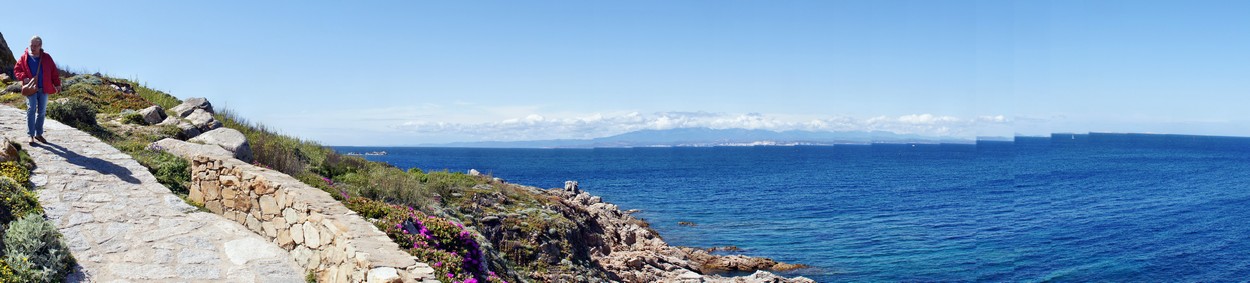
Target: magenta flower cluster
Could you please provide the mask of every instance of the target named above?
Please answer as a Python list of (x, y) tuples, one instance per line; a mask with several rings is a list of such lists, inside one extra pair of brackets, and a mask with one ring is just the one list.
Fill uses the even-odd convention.
[[(408, 248), (409, 253), (426, 262), (432, 262), (431, 266), (445, 275), (443, 282), (464, 283), (492, 282), (499, 283), (505, 281), (487, 270), (480, 244), (476, 239), (474, 233), (468, 230), (461, 224), (447, 219), (426, 215), (422, 212), (407, 208), (389, 206), (387, 215), (378, 225), (400, 245)], [(365, 201), (360, 197), (352, 199), (353, 203)]]

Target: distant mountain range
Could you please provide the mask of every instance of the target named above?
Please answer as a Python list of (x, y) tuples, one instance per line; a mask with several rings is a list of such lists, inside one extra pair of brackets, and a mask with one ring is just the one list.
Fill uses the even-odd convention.
[(774, 145), (778, 146), (889, 143), (972, 143), (972, 139), (943, 138), (879, 131), (822, 132), (793, 130), (780, 132), (765, 130), (690, 128), (663, 130), (643, 130), (595, 139), (567, 139), (524, 141), (502, 141), (462, 142), (439, 144), (424, 144), (420, 146), (441, 147), (524, 148), (583, 148), (606, 147), (689, 147)]

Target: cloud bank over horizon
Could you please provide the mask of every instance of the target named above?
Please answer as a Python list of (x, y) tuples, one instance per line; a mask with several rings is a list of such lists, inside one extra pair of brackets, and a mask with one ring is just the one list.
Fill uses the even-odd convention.
[(472, 123), (416, 119), (394, 124), (391, 128), (402, 133), (425, 136), (443, 136), (437, 140), (464, 141), (511, 141), (565, 139), (592, 139), (642, 130), (662, 130), (682, 128), (741, 129), (781, 131), (798, 130), (824, 132), (864, 131), (886, 131), (901, 134), (913, 134), (936, 137), (972, 139), (979, 136), (1013, 136), (1010, 118), (1004, 115), (985, 115), (973, 117), (962, 117), (928, 114), (913, 114), (897, 116), (879, 116), (864, 118), (831, 115), (825, 116), (765, 114), (759, 113), (739, 113), (685, 112), (673, 111), (649, 113), (631, 112), (605, 114), (599, 113), (584, 115), (550, 116), (534, 114), (500, 120)]

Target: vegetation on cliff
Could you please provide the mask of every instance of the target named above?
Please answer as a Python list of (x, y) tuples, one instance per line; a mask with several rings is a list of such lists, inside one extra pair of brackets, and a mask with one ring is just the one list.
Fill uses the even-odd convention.
[[(353, 156), (341, 155), (314, 142), (283, 135), (261, 124), (249, 121), (226, 109), (219, 109), (212, 117), (225, 127), (240, 131), (250, 144), (255, 164), (282, 172), (329, 193), (348, 207), (371, 221), (406, 250), (439, 271), (442, 282), (585, 282), (618, 281), (641, 282), (674, 270), (713, 271), (706, 262), (723, 259), (701, 250), (669, 248), (647, 224), (598, 201), (587, 201), (588, 194), (570, 194), (507, 183), (489, 176), (443, 171), (427, 172), (417, 168), (403, 169)], [(190, 179), (187, 160), (147, 147), (154, 141), (178, 136), (179, 129), (170, 125), (139, 126), (133, 111), (155, 105), (170, 110), (182, 102), (170, 95), (126, 80), (91, 74), (67, 74), (67, 92), (55, 96), (49, 108), (64, 107), (65, 113), (51, 117), (90, 133), (135, 158), (174, 192), (184, 195)], [(649, 258), (652, 275), (639, 275), (621, 271), (642, 268), (636, 260)], [(24, 100), (10, 93), (0, 95), (0, 102), (24, 109)], [(619, 249), (635, 259), (608, 259), (602, 258)], [(96, 115), (81, 116), (94, 110)]]

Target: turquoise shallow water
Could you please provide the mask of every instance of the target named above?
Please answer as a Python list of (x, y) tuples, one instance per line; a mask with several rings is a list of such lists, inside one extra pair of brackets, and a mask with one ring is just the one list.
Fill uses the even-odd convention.
[[(783, 275), (804, 275), (822, 282), (871, 281), (1235, 281), (1250, 278), (1250, 222), (1250, 138), (1094, 134), (1053, 136), (1049, 138), (1018, 138), (1013, 142), (983, 142), (973, 145), (873, 145), (814, 147), (745, 147), (596, 149), (497, 149), (338, 147), (339, 152), (388, 151), (389, 155), (366, 157), (405, 168), (463, 171), (473, 168), (513, 182), (542, 187), (561, 187), (565, 180), (579, 180), (582, 188), (626, 209), (639, 209), (670, 244), (702, 247), (736, 245), (746, 254), (814, 266)], [(697, 223), (696, 227), (677, 226), (678, 220)]]

